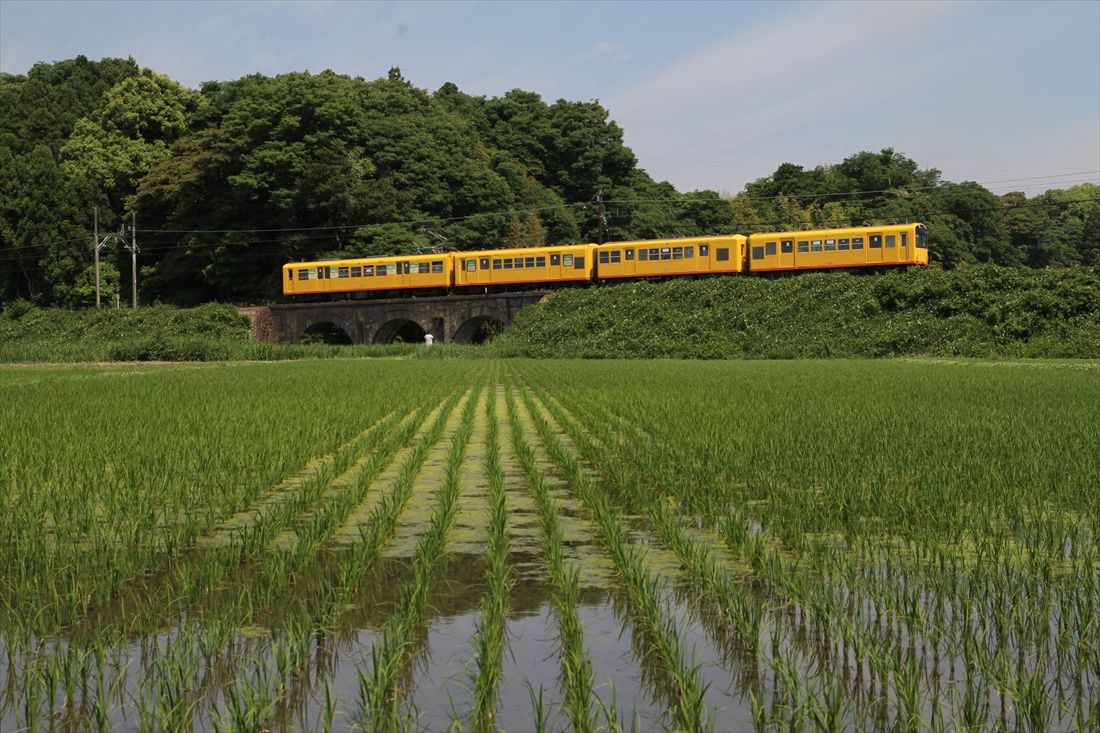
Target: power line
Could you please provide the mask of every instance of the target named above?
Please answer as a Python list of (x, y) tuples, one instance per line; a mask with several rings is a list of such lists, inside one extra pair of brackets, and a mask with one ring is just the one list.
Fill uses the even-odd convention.
[[(389, 226), (414, 226), (440, 222), (455, 222), (480, 217), (504, 216), (562, 209), (583, 208), (592, 205), (590, 200), (585, 202), (565, 203), (542, 207), (478, 213), (459, 216), (416, 219), (399, 222), (383, 222), (307, 227), (254, 229), (140, 229), (140, 233), (145, 237), (161, 234), (244, 234), (338, 231)], [(736, 200), (746, 202), (769, 201), (784, 197), (790, 200), (799, 200), (829, 198), (839, 199), (888, 193), (936, 190), (962, 185), (955, 183), (942, 183), (930, 186), (808, 194), (781, 194), (755, 197), (737, 196)], [(711, 201), (687, 198), (682, 195), (678, 198), (674, 197), (619, 199), (604, 199), (604, 204), (649, 203), (663, 203), (694, 204)], [(1100, 173), (1100, 170), (975, 182), (980, 186), (1029, 181), (1045, 180)], [(7, 251), (24, 251), (28, 249), (49, 247), (74, 242), (83, 241), (88, 237), (84, 236), (61, 240), (0, 248), (0, 253)], [(277, 240), (254, 240), (255, 244), (266, 241), (292, 241), (284, 237)], [(142, 251), (151, 252), (166, 249), (145, 247)], [(306, 237), (296, 241), (309, 241), (317, 237)], [(224, 246), (223, 242), (212, 246)], [(177, 249), (183, 244), (172, 246)]]
[[(976, 213), (1069, 205), (1079, 203), (1100, 202), (1100, 196), (1049, 202), (1034, 202), (1010, 206), (988, 207), (970, 210)], [(182, 245), (143, 247), (141, 251), (145, 253), (157, 252), (164, 253), (183, 250), (185, 254), (190, 254), (189, 250), (225, 247), (224, 242), (207, 242)], [(303, 238), (278, 238), (249, 241), (248, 245), (324, 240), (332, 240), (332, 235)], [(257, 251), (250, 247), (248, 250), (235, 252), (232, 257), (265, 257), (278, 255), (283, 253), (281, 249), (272, 249)], [(10, 256), (0, 256), (0, 262), (13, 262), (18, 261), (37, 262), (37, 257), (30, 253), (23, 253)], [(698, 225), (690, 223), (670, 223), (661, 227), (667, 229), (678, 229), (693, 228), (698, 229)], [(784, 221), (754, 222), (752, 228), (766, 226), (783, 226), (789, 223)], [(925, 216), (932, 216), (955, 213), (947, 210), (921, 212)], [(833, 219), (825, 222), (847, 227), (847, 220)], [(720, 229), (734, 230), (743, 227), (732, 223), (728, 225), (721, 225)], [(669, 203), (683, 203), (675, 199), (664, 199)], [(607, 200), (606, 204), (613, 204), (618, 202)], [(624, 213), (620, 220), (628, 221)], [(656, 203), (662, 199), (653, 199)]]

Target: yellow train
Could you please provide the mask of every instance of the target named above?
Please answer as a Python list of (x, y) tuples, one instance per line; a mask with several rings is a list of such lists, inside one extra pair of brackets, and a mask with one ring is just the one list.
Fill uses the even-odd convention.
[(929, 261), (927, 230), (922, 223), (896, 225), (685, 238), (473, 251), (428, 255), (406, 255), (284, 264), (282, 278), (284, 295), (296, 297), (384, 295), (479, 292), (622, 280), (850, 268), (927, 265)]

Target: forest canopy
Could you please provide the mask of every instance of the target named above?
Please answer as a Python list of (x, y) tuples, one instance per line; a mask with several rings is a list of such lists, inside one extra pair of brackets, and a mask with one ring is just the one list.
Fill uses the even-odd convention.
[[(395, 67), (384, 79), (364, 80), (327, 71), (204, 83), (196, 92), (129, 59), (89, 60), (82, 57), (33, 67), (26, 75), (0, 74), (0, 303), (24, 299), (40, 305), (87, 306), (94, 301), (92, 211), (98, 209), (100, 232), (113, 232), (137, 215), (141, 301), (189, 305), (205, 301), (260, 302), (277, 297), (279, 266), (292, 260), (415, 252), (437, 247), (459, 249), (667, 237), (910, 221), (928, 223), (934, 261), (947, 268), (985, 261), (1008, 266), (1063, 267), (1100, 261), (1100, 186), (1084, 184), (1031, 197), (1018, 192), (998, 196), (975, 182), (949, 182), (893, 149), (858, 152), (835, 164), (808, 169), (787, 162), (732, 197), (709, 191), (682, 192), (647, 175), (623, 140), (623, 131), (597, 101), (545, 101), (537, 94), (517, 89), (493, 98), (465, 94), (450, 82), (433, 92), (414, 87)], [(116, 240), (103, 251), (103, 292), (129, 297), (129, 255)]]

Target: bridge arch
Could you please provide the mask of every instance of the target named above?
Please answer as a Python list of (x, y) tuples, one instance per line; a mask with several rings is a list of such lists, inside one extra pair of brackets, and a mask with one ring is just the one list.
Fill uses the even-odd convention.
[(406, 317), (396, 317), (389, 320), (380, 326), (375, 332), (373, 338), (373, 344), (388, 344), (397, 342), (412, 343), (423, 343), (425, 336), (429, 329), (414, 319)]
[(306, 327), (299, 341), (308, 342), (321, 342), (327, 344), (349, 345), (354, 343), (353, 335), (354, 331), (338, 319), (316, 320)]
[(455, 331), (452, 338), (452, 343), (465, 344), (480, 344), (491, 340), (503, 330), (503, 322), (495, 315), (483, 315), (468, 317)]

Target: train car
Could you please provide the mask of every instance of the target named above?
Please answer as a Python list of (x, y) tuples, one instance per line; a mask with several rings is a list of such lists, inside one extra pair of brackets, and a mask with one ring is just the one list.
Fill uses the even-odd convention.
[(922, 223), (801, 231), (773, 232), (749, 235), (749, 270), (754, 273), (760, 272), (910, 265), (927, 265), (929, 261), (927, 230)]
[(453, 282), (453, 257), (447, 254), (391, 256), (316, 262), (291, 263), (283, 266), (283, 294), (289, 296), (315, 296), (332, 294), (373, 293), (419, 289), (446, 291)]
[(454, 284), (456, 289), (475, 287), (482, 288), (513, 287), (528, 285), (545, 285), (559, 283), (574, 283), (591, 281), (595, 273), (594, 256), (596, 244), (580, 244), (461, 252), (452, 254), (455, 263)]
[(618, 242), (599, 245), (597, 274), (599, 281), (632, 278), (646, 278), (745, 272), (748, 238), (743, 235)]

